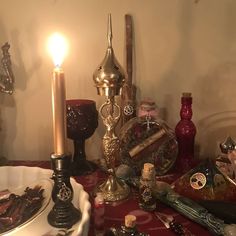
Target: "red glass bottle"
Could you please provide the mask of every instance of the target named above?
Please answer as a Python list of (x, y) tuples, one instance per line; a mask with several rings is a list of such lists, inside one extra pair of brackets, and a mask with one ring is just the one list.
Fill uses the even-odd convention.
[(195, 162), (194, 157), (194, 144), (196, 132), (196, 127), (192, 121), (192, 98), (191, 93), (183, 93), (181, 99), (181, 106), (180, 115), (181, 119), (176, 126), (175, 131), (176, 136), (178, 144), (178, 155), (176, 163), (177, 170), (183, 172), (183, 173), (188, 171), (189, 170), (193, 167)]

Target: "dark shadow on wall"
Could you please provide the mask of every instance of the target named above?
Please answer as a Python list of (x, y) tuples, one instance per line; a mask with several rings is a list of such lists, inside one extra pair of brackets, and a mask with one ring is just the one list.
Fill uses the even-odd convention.
[[(27, 85), (32, 76), (38, 71), (42, 64), (42, 60), (40, 57), (38, 50), (38, 39), (36, 31), (37, 27), (37, 22), (32, 20), (29, 24), (25, 26), (26, 38), (27, 42), (23, 42), (20, 40), (20, 36), (21, 32), (17, 29), (14, 29), (11, 33), (12, 43), (14, 46), (14, 52), (17, 65), (15, 68), (15, 72), (18, 76), (20, 79), (16, 85), (18, 90), (24, 91), (27, 89)], [(25, 49), (26, 51), (31, 53), (28, 55), (31, 60), (28, 60), (32, 62), (30, 66), (26, 69), (22, 56)], [(35, 94), (36, 90), (32, 90), (27, 99), (28, 100), (31, 96)], [(42, 85), (43, 85), (43, 81), (39, 79), (38, 82), (42, 81)]]
[[(0, 137), (1, 143), (0, 156), (3, 155), (10, 159), (12, 158), (17, 159), (24, 159), (24, 151), (16, 153), (15, 149), (11, 147), (14, 142), (17, 135), (19, 129), (24, 130), (27, 124), (27, 119), (33, 111), (27, 111), (25, 107), (23, 106), (24, 102), (29, 101), (31, 97), (36, 93), (38, 88), (36, 88), (29, 93), (27, 90), (28, 96), (21, 96), (21, 100), (17, 100), (17, 107), (15, 98), (20, 96), (18, 95), (25, 92), (27, 88), (28, 83), (34, 73), (38, 71), (42, 63), (42, 60), (39, 55), (38, 48), (38, 38), (36, 33), (37, 27), (37, 22), (32, 20), (28, 25), (25, 25), (26, 28), (21, 31), (26, 33), (26, 42), (22, 42), (22, 34), (20, 30), (16, 28), (9, 32), (8, 33), (5, 24), (4, 26), (4, 21), (0, 19), (0, 42), (8, 41), (11, 46), (9, 51), (11, 55), (12, 67), (13, 72), (15, 76), (14, 93), (10, 96), (4, 94), (0, 94), (1, 114), (1, 121), (0, 126), (2, 129), (0, 132)], [(31, 58), (31, 65), (27, 69), (23, 58), (25, 50)], [(21, 149), (22, 150), (26, 150), (28, 144), (25, 143), (24, 137), (20, 137), (22, 140), (17, 140)], [(22, 120), (21, 124), (17, 128), (16, 124), (18, 112), (20, 112), (21, 120)], [(37, 80), (43, 85), (41, 78)], [(7, 39), (10, 38), (11, 40)]]
[[(6, 138), (12, 140), (13, 143), (15, 138), (16, 123), (15, 123), (17, 111), (16, 110), (15, 102), (14, 93), (11, 95), (0, 93), (0, 164), (2, 164), (1, 161), (5, 159), (9, 159), (7, 147), (6, 149)], [(16, 76), (14, 72), (14, 60), (12, 56), (13, 47), (11, 42), (8, 39), (5, 24), (4, 26), (3, 20), (2, 22), (0, 18), (0, 42), (1, 46), (6, 42), (10, 43), (10, 47), (9, 52), (11, 56), (12, 67), (14, 75)], [(11, 123), (11, 127), (8, 126), (9, 117), (14, 121)], [(2, 58), (2, 50), (1, 53), (0, 57)]]

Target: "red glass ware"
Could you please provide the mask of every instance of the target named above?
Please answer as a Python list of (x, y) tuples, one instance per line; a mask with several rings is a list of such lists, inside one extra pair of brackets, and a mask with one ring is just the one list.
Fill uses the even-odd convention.
[(194, 144), (196, 132), (196, 127), (192, 120), (192, 98), (191, 93), (183, 93), (182, 97), (181, 98), (181, 106), (180, 115), (181, 119), (176, 126), (175, 131), (176, 136), (178, 144), (178, 154), (177, 158), (176, 165), (177, 170), (183, 172), (183, 173), (191, 169), (195, 165), (194, 154)]
[(98, 112), (96, 109), (96, 105), (95, 101), (91, 100), (83, 99), (74, 99), (70, 100), (66, 100), (66, 108), (67, 130), (67, 137), (73, 140), (74, 146), (74, 151), (72, 163), (71, 168), (73, 176), (87, 174), (92, 172), (96, 169), (96, 165), (92, 162), (86, 159), (85, 146), (85, 140), (91, 137), (96, 129), (98, 125)]

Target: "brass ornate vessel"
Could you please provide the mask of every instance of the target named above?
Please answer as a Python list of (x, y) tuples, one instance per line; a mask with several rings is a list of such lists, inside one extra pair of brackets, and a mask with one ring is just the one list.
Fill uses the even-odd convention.
[(94, 80), (98, 95), (107, 97), (105, 103), (100, 107), (99, 112), (104, 124), (106, 129), (105, 134), (102, 141), (103, 152), (106, 163), (108, 169), (109, 175), (108, 179), (97, 188), (97, 192), (98, 191), (102, 192), (104, 197), (105, 201), (116, 201), (121, 200), (128, 197), (130, 190), (128, 186), (122, 181), (118, 179), (115, 174), (115, 164), (119, 154), (120, 146), (120, 142), (115, 132), (115, 128), (120, 118), (120, 107), (116, 102), (115, 97), (121, 95), (121, 89), (124, 83), (124, 73), (122, 69), (116, 59), (114, 53), (112, 46), (112, 35), (111, 16), (109, 13), (108, 22), (108, 33), (107, 37), (108, 41), (108, 46), (105, 57), (101, 64), (97, 68), (93, 75), (93, 80)]

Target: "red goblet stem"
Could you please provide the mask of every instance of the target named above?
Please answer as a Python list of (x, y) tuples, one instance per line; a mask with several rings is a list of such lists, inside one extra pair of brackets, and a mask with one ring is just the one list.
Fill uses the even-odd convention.
[(76, 162), (84, 161), (86, 160), (85, 147), (85, 140), (81, 138), (82, 139), (78, 139), (74, 140), (74, 151), (73, 162), (78, 163)]

